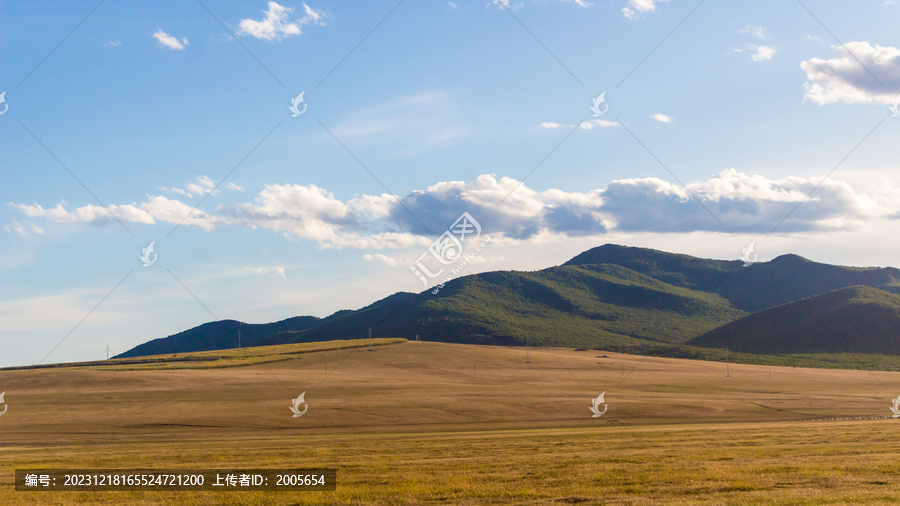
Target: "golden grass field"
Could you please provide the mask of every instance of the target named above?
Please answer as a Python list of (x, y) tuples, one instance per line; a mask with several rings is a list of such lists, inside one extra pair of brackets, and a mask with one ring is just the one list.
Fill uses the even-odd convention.
[[(0, 371), (0, 392), (6, 391), (7, 414), (0, 416), (0, 504), (159, 504), (687, 504), (800, 504), (897, 503), (900, 499), (900, 419), (891, 419), (890, 400), (900, 394), (900, 373), (810, 369), (731, 364), (728, 378), (723, 363), (622, 355), (597, 350), (531, 349), (516, 348), (378, 340), (370, 352), (365, 341), (211, 352), (208, 369), (179, 356), (173, 361)], [(336, 467), (336, 492), (16, 492), (13, 487), (15, 468), (130, 468), (171, 469)], [(290, 400), (305, 391), (309, 410), (301, 418), (291, 418)], [(591, 418), (590, 400), (605, 391), (608, 410), (601, 418)]]

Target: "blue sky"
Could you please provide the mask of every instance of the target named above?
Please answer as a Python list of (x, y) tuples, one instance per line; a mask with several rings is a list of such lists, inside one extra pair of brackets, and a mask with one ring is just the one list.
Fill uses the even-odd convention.
[[(503, 269), (537, 269), (561, 263), (585, 249), (609, 242), (735, 260), (752, 240), (762, 261), (791, 251), (819, 261), (852, 265), (898, 265), (898, 118), (891, 115), (900, 91), (900, 5), (893, 1), (703, 2), (682, 0), (542, 1), (267, 2), (165, 1), (143, 4), (106, 0), (102, 2), (4, 2), (0, 7), (0, 111), (0, 204), (0, 366), (104, 358), (108, 344), (112, 354), (217, 318), (257, 322), (357, 308), (400, 290), (431, 289), (447, 275), (421, 280), (409, 270), (424, 254), (432, 273), (440, 269), (428, 247), (466, 211), (490, 243), (476, 253), (478, 239), (462, 245), (470, 259), (461, 273)], [(153, 240), (155, 261), (146, 268), (138, 257)], [(302, 91), (305, 112), (293, 118), (289, 106)], [(605, 114), (596, 117), (589, 107), (603, 91)]]

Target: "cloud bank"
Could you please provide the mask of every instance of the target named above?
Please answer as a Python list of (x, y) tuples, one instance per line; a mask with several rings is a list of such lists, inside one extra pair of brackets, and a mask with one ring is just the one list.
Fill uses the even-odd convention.
[(691, 182), (685, 187), (655, 178), (636, 178), (611, 181), (605, 188), (581, 192), (568, 192), (557, 189), (537, 191), (512, 178), (482, 175), (473, 181), (444, 181), (401, 197), (388, 194), (358, 196), (344, 201), (316, 185), (268, 184), (252, 201), (220, 206), (211, 211), (195, 210), (189, 204), (162, 196), (148, 196), (145, 202), (106, 206), (88, 205), (72, 208), (65, 201), (47, 209), (38, 204), (10, 204), (31, 220), (72, 224), (107, 225), (113, 216), (122, 221), (151, 225), (158, 222), (195, 227), (208, 232), (223, 227), (270, 230), (289, 238), (315, 241), (322, 247), (380, 249), (392, 249), (429, 243), (466, 211), (477, 219), (485, 232), (512, 240), (528, 240), (550, 233), (570, 237), (601, 236), (609, 232), (687, 233), (697, 231), (724, 232), (723, 223), (733, 232), (768, 233), (778, 226), (779, 233), (851, 230), (872, 219), (900, 219), (900, 190), (887, 183), (877, 188), (878, 194), (862, 194), (843, 181), (798, 177), (772, 179), (728, 169), (707, 180)]

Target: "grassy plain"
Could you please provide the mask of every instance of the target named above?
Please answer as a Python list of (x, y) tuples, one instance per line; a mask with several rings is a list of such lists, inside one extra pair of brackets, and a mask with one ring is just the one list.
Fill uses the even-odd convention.
[[(126, 370), (119, 365), (0, 371), (0, 388), (10, 409), (0, 419), (0, 504), (156, 503), (197, 504), (593, 504), (712, 503), (757, 504), (790, 503), (802, 504), (895, 503), (900, 497), (900, 440), (894, 436), (900, 419), (890, 419), (890, 399), (900, 394), (900, 373), (730, 364), (727, 377), (724, 363), (637, 356), (593, 350), (511, 348), (419, 342), (401, 342), (381, 346), (314, 351), (301, 345), (278, 350), (279, 360), (238, 367)], [(69, 492), (61, 493), (15, 492), (12, 484), (16, 468), (243, 468), (335, 467), (339, 481), (335, 492)], [(301, 418), (291, 418), (290, 400), (305, 391), (310, 410)], [(608, 412), (594, 419), (588, 409), (592, 398), (605, 391)], [(245, 357), (272, 352), (245, 348)]]

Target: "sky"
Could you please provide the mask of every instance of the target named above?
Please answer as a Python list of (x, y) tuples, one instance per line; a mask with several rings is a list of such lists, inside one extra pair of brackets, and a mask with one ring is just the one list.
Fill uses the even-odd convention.
[(144, 3), (95, 1), (4, 1), (0, 11), (0, 367), (98, 359), (221, 318), (256, 323), (362, 307), (398, 291), (436, 291), (447, 278), (491, 270), (534, 270), (557, 265), (592, 247), (613, 243), (737, 261), (752, 242), (757, 262), (792, 252), (819, 262), (857, 266), (900, 266), (896, 253), (900, 244), (900, 6), (896, 0), (860, 1), (543, 0), (334, 2), (179, 0)]

